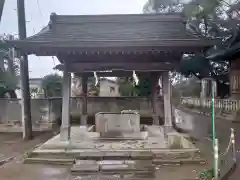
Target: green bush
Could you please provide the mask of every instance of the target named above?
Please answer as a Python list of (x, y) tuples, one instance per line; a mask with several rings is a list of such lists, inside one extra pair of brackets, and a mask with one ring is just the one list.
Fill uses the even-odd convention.
[(190, 104), (186, 104), (185, 107), (191, 109), (195, 108), (194, 107), (194, 105)]

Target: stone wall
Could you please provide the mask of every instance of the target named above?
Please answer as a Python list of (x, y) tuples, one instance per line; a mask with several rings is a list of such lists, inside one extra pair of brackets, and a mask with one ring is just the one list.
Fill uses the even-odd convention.
[[(99, 112), (119, 112), (123, 110), (135, 110), (139, 111), (140, 115), (143, 117), (152, 117), (152, 110), (151, 103), (148, 98), (130, 97), (88, 97), (88, 115), (93, 116)], [(61, 98), (54, 98), (50, 99), (32, 99), (31, 103), (32, 118), (33, 124), (38, 124), (41, 122), (47, 122), (55, 120), (58, 118), (61, 118), (61, 107), (62, 103)], [(5, 99), (0, 99), (0, 123), (4, 123), (16, 121), (21, 121), (21, 101), (18, 99), (13, 100)], [(70, 105), (72, 115), (80, 116), (81, 112), (82, 104), (82, 100), (81, 96), (76, 98), (71, 98), (71, 107)], [(162, 106), (162, 102), (159, 98), (158, 103), (159, 108), (163, 107)]]

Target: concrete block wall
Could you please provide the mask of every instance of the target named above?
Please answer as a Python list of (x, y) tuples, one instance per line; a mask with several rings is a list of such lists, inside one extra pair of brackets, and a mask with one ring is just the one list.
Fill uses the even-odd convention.
[[(137, 110), (140, 114), (141, 117), (152, 117), (152, 111), (151, 102), (148, 98), (140, 97), (88, 97), (88, 115), (93, 116), (99, 112), (120, 112), (123, 110)], [(31, 99), (31, 106), (32, 118), (33, 124), (38, 124), (42, 122), (50, 122), (56, 120), (57, 118), (61, 118), (61, 109), (62, 103), (61, 98), (54, 98), (50, 99)], [(13, 121), (21, 121), (21, 99), (0, 99), (0, 123), (5, 123)], [(81, 115), (82, 102), (82, 97), (75, 97), (71, 99), (71, 105), (70, 107), (72, 115)], [(159, 98), (158, 103), (159, 108), (162, 108), (162, 102)]]

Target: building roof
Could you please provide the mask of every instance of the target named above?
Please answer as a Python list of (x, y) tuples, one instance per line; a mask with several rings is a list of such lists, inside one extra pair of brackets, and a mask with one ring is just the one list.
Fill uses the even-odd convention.
[(222, 50), (209, 56), (208, 58), (211, 60), (215, 61), (228, 60), (234, 60), (239, 57), (240, 57), (240, 29), (238, 29), (238, 31), (234, 35), (229, 38), (227, 42), (229, 42), (228, 45), (228, 47), (224, 50)]
[(53, 14), (51, 15), (49, 24), (37, 34), (24, 40), (7, 41), (12, 45), (19, 49), (23, 50), (28, 54), (53, 55), (64, 51), (69, 52), (80, 52), (125, 51), (160, 50), (171, 47), (177, 49), (180, 47), (185, 48), (190, 48), (194, 47), (201, 48), (208, 47), (213, 45), (213, 41), (205, 39), (202, 37), (200, 38), (188, 33), (186, 29), (186, 22), (184, 17), (179, 13), (171, 13), (167, 14), (155, 14), (123, 15), (59, 15)]

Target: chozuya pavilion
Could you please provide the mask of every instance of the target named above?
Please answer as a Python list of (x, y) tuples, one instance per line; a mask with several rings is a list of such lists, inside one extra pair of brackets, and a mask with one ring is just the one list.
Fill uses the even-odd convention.
[[(186, 26), (186, 20), (183, 15), (178, 13), (162, 14), (118, 15), (58, 15), (54, 13), (50, 16), (50, 21), (48, 25), (38, 33), (23, 40), (10, 41), (9, 43), (17, 49), (29, 55), (34, 54), (38, 56), (56, 56), (62, 64), (55, 67), (63, 71), (62, 123), (60, 134), (47, 142), (37, 150), (46, 149), (51, 145), (59, 148), (65, 146), (69, 147), (69, 140), (71, 140), (71, 147), (79, 148), (84, 147), (94, 148), (99, 144), (94, 140), (83, 140), (79, 141), (79, 139), (90, 138), (90, 136), (83, 135), (83, 128), (70, 127), (70, 85), (71, 77), (70, 73), (76, 73), (82, 77), (82, 90), (84, 94), (81, 116), (81, 127), (87, 125), (87, 81), (88, 77), (93, 76), (93, 72), (97, 72), (98, 76), (118, 77), (119, 76), (131, 76), (133, 71), (150, 74), (152, 78), (151, 80), (153, 85), (151, 98), (152, 108), (153, 126), (143, 128), (140, 124), (139, 119), (139, 115), (137, 111), (109, 112), (96, 114), (95, 121), (95, 132), (91, 132), (87, 131), (91, 136), (91, 139), (113, 137), (119, 137), (119, 134), (124, 133), (120, 138), (135, 139), (140, 139), (143, 141), (152, 142), (154, 138), (148, 139), (151, 136), (146, 133), (154, 130), (156, 137), (156, 141), (155, 148), (162, 148), (159, 142), (156, 131), (159, 131), (159, 117), (164, 115), (164, 130), (168, 132), (172, 127), (171, 96), (171, 89), (169, 78), (169, 72), (177, 68), (183, 54), (187, 54), (203, 52), (208, 48), (213, 45), (213, 41), (201, 37), (197, 37), (187, 31)], [(162, 78), (162, 82), (164, 106), (164, 111), (156, 103), (158, 98), (157, 87), (160, 78)], [(107, 150), (112, 149), (108, 146), (104, 146)], [(151, 148), (147, 142), (147, 148)], [(74, 140), (79, 142), (74, 144)], [(92, 146), (88, 145), (92, 142)]]

